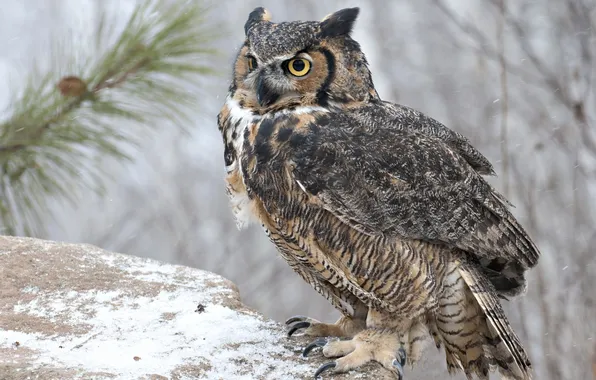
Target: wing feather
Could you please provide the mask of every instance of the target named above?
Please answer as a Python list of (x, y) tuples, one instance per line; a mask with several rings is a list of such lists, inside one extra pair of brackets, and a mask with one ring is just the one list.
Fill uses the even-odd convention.
[(364, 123), (348, 114), (330, 113), (319, 116), (310, 127), (312, 135), (293, 151), (294, 175), (297, 181), (330, 212), (354, 228), (371, 235), (379, 234), (446, 244), (482, 257), (513, 259), (527, 268), (536, 265), (539, 252), (525, 231), (509, 211), (504, 197), (495, 191), (456, 149), (434, 136), (418, 132), (413, 128), (406, 129), (372, 123)]

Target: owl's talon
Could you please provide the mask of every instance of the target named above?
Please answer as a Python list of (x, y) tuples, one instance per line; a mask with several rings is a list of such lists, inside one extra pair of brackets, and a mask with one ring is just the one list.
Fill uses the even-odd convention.
[(326, 345), (328, 341), (326, 338), (318, 338), (305, 347), (305, 348), (302, 353), (302, 357), (306, 358), (310, 352), (311, 351), (315, 348), (320, 347), (322, 347)]
[(403, 370), (403, 368), (406, 364), (407, 355), (405, 349), (402, 347), (400, 347), (398, 351), (398, 356), (399, 354), (400, 359), (399, 363), (402, 368)]
[(403, 374), (404, 376), (403, 368), (403, 364), (405, 364), (405, 359), (402, 359), (401, 362), (396, 359), (394, 359), (392, 363), (393, 367), (395, 367), (398, 373), (398, 380), (403, 380)]
[(315, 373), (314, 376), (315, 379), (318, 379), (320, 375), (324, 372), (328, 370), (336, 367), (336, 363), (334, 362), (327, 362), (320, 366)]
[(299, 322), (306, 321), (310, 318), (309, 317), (301, 315), (297, 315), (287, 319), (285, 322), (286, 325), (290, 325), (295, 322)]
[(298, 322), (291, 326), (288, 332), (288, 337), (290, 337), (298, 330), (307, 328), (311, 326), (311, 324), (310, 322), (302, 321), (300, 322)]

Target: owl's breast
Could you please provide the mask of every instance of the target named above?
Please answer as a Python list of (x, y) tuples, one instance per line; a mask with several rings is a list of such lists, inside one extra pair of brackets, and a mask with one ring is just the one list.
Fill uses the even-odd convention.
[(327, 111), (311, 107), (299, 107), (295, 109), (266, 114), (256, 123), (251, 124), (244, 132), (243, 145), (240, 156), (240, 164), (243, 181), (251, 197), (258, 198), (263, 208), (273, 222), (279, 224), (276, 228), (285, 229), (280, 225), (286, 222), (292, 224), (292, 220), (299, 215), (298, 209), (305, 203), (312, 203), (315, 199), (310, 196), (296, 179), (293, 173), (294, 164), (294, 158), (301, 154), (305, 140), (314, 139), (317, 117)]
[[(281, 207), (286, 206), (299, 201), (300, 197), (296, 196), (295, 192), (299, 187), (295, 180), (288, 174), (292, 153), (299, 149), (302, 141), (311, 135), (317, 115), (328, 111), (317, 107), (299, 107), (289, 110), (268, 113), (262, 116), (244, 108), (234, 98), (228, 97), (218, 119), (225, 146), (225, 157), (227, 190), (238, 227), (242, 228), (255, 219), (264, 224), (263, 217), (259, 211), (263, 209), (261, 204), (276, 204)], [(269, 215), (277, 214), (272, 210), (266, 210)], [(298, 194), (304, 195), (301, 189)]]

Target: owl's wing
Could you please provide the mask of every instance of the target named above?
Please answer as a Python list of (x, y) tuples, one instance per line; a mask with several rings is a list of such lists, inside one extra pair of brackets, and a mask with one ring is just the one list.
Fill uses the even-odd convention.
[(479, 173), (485, 175), (495, 175), (493, 167), (489, 160), (471, 145), (470, 141), (464, 136), (450, 129), (433, 118), (429, 117), (417, 110), (403, 105), (382, 101), (382, 106), (388, 113), (392, 119), (392, 124), (401, 128), (410, 129), (439, 138), (449, 146), (453, 148)]
[(502, 199), (456, 150), (437, 138), (410, 130), (399, 130), (390, 126), (365, 124), (345, 114), (332, 113), (319, 116), (310, 126), (311, 134), (292, 152), (293, 174), (299, 185), (326, 209), (351, 226), (367, 234), (378, 234), (445, 244), (482, 257), (515, 260), (525, 267), (536, 265), (539, 253), (535, 245), (507, 208)]

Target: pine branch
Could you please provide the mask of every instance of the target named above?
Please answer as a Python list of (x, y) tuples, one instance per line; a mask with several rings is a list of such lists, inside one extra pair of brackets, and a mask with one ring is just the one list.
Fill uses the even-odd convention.
[[(41, 76), (34, 71), (27, 84), (11, 107), (12, 115), (0, 125), (0, 225), (4, 234), (40, 235), (45, 230), (41, 224), (42, 217), (48, 212), (47, 201), (53, 197), (76, 201), (79, 189), (101, 193), (107, 177), (97, 162), (98, 158), (133, 159), (127, 151), (162, 120), (173, 121), (182, 128), (188, 124), (188, 114), (195, 106), (197, 93), (205, 76), (213, 74), (213, 70), (203, 63), (216, 52), (210, 47), (216, 36), (206, 25), (207, 9), (197, 1), (158, 1), (147, 2), (136, 9), (121, 33), (116, 36), (103, 14), (99, 23), (92, 56), (77, 60), (72, 57), (81, 48), (72, 46), (68, 54), (54, 54), (61, 58), (60, 66)], [(59, 75), (66, 66), (72, 71), (67, 75)]]

